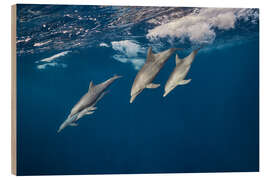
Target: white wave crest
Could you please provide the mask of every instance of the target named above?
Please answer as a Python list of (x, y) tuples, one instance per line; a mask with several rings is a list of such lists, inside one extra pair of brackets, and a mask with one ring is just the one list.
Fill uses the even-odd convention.
[(52, 67), (56, 67), (56, 66), (64, 68), (68, 67), (67, 66), (66, 64), (62, 64), (55, 62), (49, 62), (51, 63), (42, 64), (37, 66), (37, 68), (41, 70), (46, 68), (50, 66)]
[(140, 57), (140, 53), (141, 54), (145, 53), (145, 48), (141, 47), (138, 42), (131, 40), (123, 40), (121, 41), (115, 41), (111, 42), (112, 46), (112, 48), (118, 52), (118, 54), (114, 55), (113, 58), (120, 62), (125, 63), (131, 63), (136, 70), (140, 69), (141, 67), (144, 63), (144, 59)]
[(113, 49), (121, 52), (125, 54), (129, 57), (133, 57), (138, 55), (138, 53), (144, 52), (144, 50), (136, 41), (132, 40), (123, 40), (121, 41), (115, 41), (111, 42), (112, 46)]
[(37, 62), (50, 62), (62, 56), (64, 56), (70, 52), (72, 51), (65, 51), (60, 53), (59, 53), (47, 58), (45, 58)]
[(152, 29), (148, 30), (146, 37), (150, 40), (154, 40), (167, 37), (172, 38), (178, 38), (183, 41), (187, 38), (193, 43), (195, 44), (212, 43), (216, 36), (215, 29), (226, 30), (231, 29), (235, 27), (235, 22), (240, 19), (244, 19), (245, 21), (250, 20), (255, 23), (258, 18), (258, 13), (252, 9), (247, 9), (215, 8), (204, 8), (200, 9), (196, 9), (191, 13), (183, 17), (174, 20), (168, 23), (162, 24)]
[(59, 53), (47, 58), (42, 59), (38, 61), (35, 62), (39, 64), (38, 66), (37, 64), (37, 68), (40, 69), (44, 69), (51, 66), (52, 67), (63, 67), (63, 68), (67, 67), (67, 65), (62, 63), (56, 62), (56, 59), (62, 56), (64, 56), (72, 51), (65, 51), (60, 53)]
[(109, 47), (109, 45), (105, 43), (100, 43), (99, 46), (102, 47)]
[(36, 43), (32, 46), (36, 47), (39, 47), (47, 44), (51, 42), (53, 40), (48, 40), (48, 41), (37, 43)]

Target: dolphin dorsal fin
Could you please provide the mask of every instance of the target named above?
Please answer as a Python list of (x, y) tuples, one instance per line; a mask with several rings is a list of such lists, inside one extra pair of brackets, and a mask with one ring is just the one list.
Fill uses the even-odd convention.
[(89, 87), (88, 91), (90, 91), (94, 86), (93, 81), (91, 81), (89, 85)]
[(147, 61), (154, 60), (154, 55), (152, 51), (152, 47), (151, 46), (148, 48), (147, 55)]
[(176, 64), (177, 65), (183, 61), (183, 60), (179, 58), (178, 54), (176, 54), (175, 62)]
[(152, 48), (151, 45), (148, 49), (147, 56), (150, 56), (148, 55), (152, 54)]

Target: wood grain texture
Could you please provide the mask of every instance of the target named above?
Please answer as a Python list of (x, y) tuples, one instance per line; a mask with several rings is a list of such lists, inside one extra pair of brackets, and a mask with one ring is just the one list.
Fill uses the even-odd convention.
[(16, 73), (17, 75), (16, 68), (16, 20), (16, 5), (12, 5), (11, 16), (11, 64), (11, 92), (12, 90), (11, 95), (11, 121), (11, 170), (12, 174), (16, 175), (17, 173), (17, 137), (16, 139), (17, 133), (16, 123), (17, 119), (17, 111), (16, 106), (17, 98), (16, 89), (17, 91), (16, 80), (17, 82)]

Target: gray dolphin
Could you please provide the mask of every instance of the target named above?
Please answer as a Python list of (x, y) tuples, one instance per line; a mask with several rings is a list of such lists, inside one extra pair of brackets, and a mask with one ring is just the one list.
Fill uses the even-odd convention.
[(183, 49), (181, 48), (171, 48), (169, 49), (156, 54), (152, 53), (152, 47), (149, 47), (147, 54), (147, 59), (144, 65), (137, 74), (132, 86), (130, 103), (132, 103), (136, 97), (137, 96), (146, 88), (156, 88), (160, 86), (160, 84), (156, 84), (152, 83), (152, 82), (171, 55), (177, 50)]
[(95, 106), (98, 101), (108, 92), (106, 91), (105, 91), (114, 81), (115, 80), (122, 77), (123, 76), (120, 76), (116, 75), (102, 83), (96, 85), (95, 86), (91, 80), (88, 91), (78, 102), (72, 109), (67, 119), (62, 123), (57, 132), (59, 133), (61, 130), (68, 126), (76, 126), (79, 124), (75, 123), (81, 118), (86, 115), (92, 114), (97, 108)]
[(187, 84), (192, 80), (190, 79), (185, 80), (185, 78), (189, 70), (194, 59), (200, 48), (193, 51), (187, 56), (184, 59), (180, 59), (176, 53), (175, 63), (176, 61), (176, 66), (170, 76), (166, 83), (165, 87), (165, 91), (163, 95), (163, 97), (164, 97), (176, 87), (179, 85), (183, 85)]

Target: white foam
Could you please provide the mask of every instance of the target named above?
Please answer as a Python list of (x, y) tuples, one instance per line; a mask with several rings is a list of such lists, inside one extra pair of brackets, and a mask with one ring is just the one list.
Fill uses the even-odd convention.
[(125, 63), (131, 63), (133, 66), (135, 70), (139, 70), (143, 65), (145, 61), (143, 58), (134, 58), (126, 57), (122, 55), (114, 55), (113, 58), (120, 62)]
[(140, 53), (141, 54), (145, 53), (145, 48), (141, 47), (138, 42), (137, 42), (133, 40), (124, 40), (120, 41), (115, 41), (111, 42), (112, 46), (112, 48), (118, 52), (118, 54), (114, 55), (113, 58), (118, 61), (124, 63), (131, 63), (136, 70), (140, 69), (141, 67), (144, 63), (144, 59), (140, 57)]
[(204, 8), (200, 9), (196, 9), (191, 13), (183, 17), (174, 20), (170, 22), (159, 25), (154, 28), (149, 30), (146, 36), (149, 40), (154, 40), (167, 37), (172, 38), (178, 38), (183, 41), (187, 38), (193, 43), (198, 44), (208, 43), (212, 43), (216, 36), (215, 28), (222, 30), (227, 30), (231, 29), (235, 27), (235, 22), (240, 19), (250, 20), (254, 22), (258, 19), (258, 14), (251, 9), (239, 9), (223, 8), (225, 9), (219, 8)]
[(38, 47), (42, 46), (51, 42), (53, 40), (48, 40), (48, 41), (37, 43), (36, 43), (32, 46), (37, 47)]
[(37, 62), (50, 62), (62, 56), (64, 56), (70, 52), (72, 51), (65, 51), (60, 53), (59, 53), (47, 58), (45, 58)]
[(27, 42), (31, 40), (31, 38), (29, 37), (26, 38), (24, 39), (25, 38), (18, 40), (17, 41), (16, 43), (25, 42)]
[(72, 51), (66, 51), (59, 53), (47, 58), (45, 58), (36, 62), (37, 63), (40, 65), (37, 65), (37, 68), (41, 70), (44, 69), (46, 69), (48, 67), (60, 67), (64, 68), (68, 66), (67, 65), (62, 63), (57, 62), (56, 59), (62, 56), (64, 56), (70, 52)]
[(38, 69), (42, 70), (50, 66), (52, 67), (56, 67), (56, 66), (64, 68), (68, 67), (67, 66), (66, 64), (63, 64), (55, 62), (49, 62), (51, 63), (42, 64), (37, 66)]
[(144, 65), (145, 61), (146, 60), (142, 59), (136, 58), (138, 59), (135, 58), (134, 60), (133, 58), (131, 62), (135, 69), (138, 70)]
[(109, 45), (105, 43), (100, 43), (99, 46), (102, 47), (109, 47)]
[(125, 54), (129, 57), (133, 57), (138, 55), (138, 53), (140, 53), (144, 51), (143, 49), (136, 41), (132, 40), (124, 40), (120, 41), (115, 41), (111, 42), (112, 46), (113, 49), (121, 52)]

